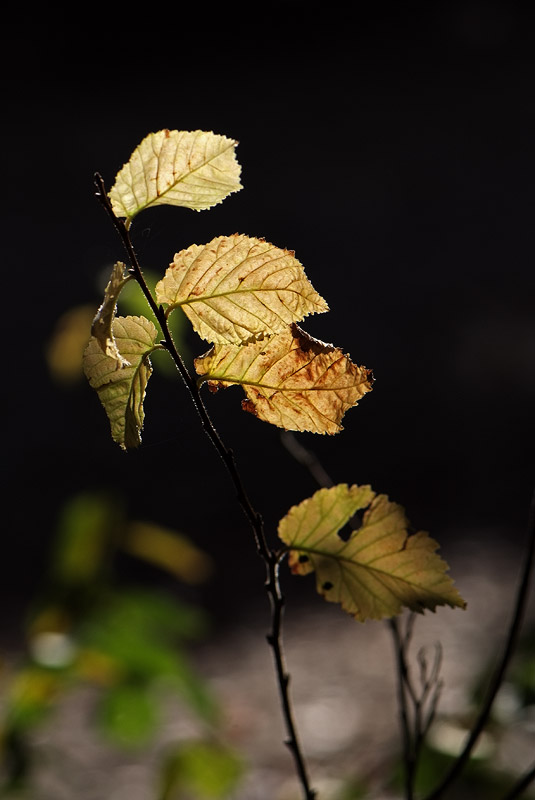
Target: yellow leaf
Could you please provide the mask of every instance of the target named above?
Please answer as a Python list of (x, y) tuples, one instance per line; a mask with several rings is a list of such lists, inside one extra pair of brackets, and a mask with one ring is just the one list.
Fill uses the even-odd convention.
[(235, 384), (241, 385), (247, 397), (242, 403), (242, 407), (259, 418), (287, 430), (334, 434), (342, 430), (341, 420), (346, 411), (371, 389), (372, 380), (371, 371), (355, 365), (340, 349), (313, 338), (294, 324), (283, 333), (242, 346), (216, 345), (205, 355), (195, 359), (195, 368), (203, 381), (208, 381), (212, 391)]
[(148, 135), (134, 151), (130, 159), (116, 176), (116, 181), (109, 195), (115, 215), (131, 220), (142, 210), (150, 206), (168, 204), (198, 210), (207, 209), (220, 202), (231, 193), (242, 188), (239, 180), (241, 168), (235, 157), (237, 142), (224, 136), (198, 130), (191, 132), (162, 130)]
[[(405, 607), (414, 611), (433, 610), (440, 605), (465, 608), (465, 604), (447, 574), (448, 566), (435, 552), (438, 544), (423, 531), (409, 536), (403, 507), (391, 502), (386, 495), (376, 495), (369, 486), (358, 487), (341, 484), (331, 488), (318, 490), (311, 498), (292, 508), (279, 524), (279, 536), (290, 550), (289, 563), (292, 573), (304, 575), (316, 570), (317, 591), (328, 601), (340, 603), (343, 609), (359, 621), (395, 616)], [(345, 541), (338, 535), (341, 529), (359, 509), (367, 508), (360, 527)]]
[(205, 246), (193, 245), (177, 254), (162, 280), (155, 286), (158, 304), (168, 304), (167, 314), (176, 307), (181, 307), (200, 336), (207, 341), (218, 344), (242, 344), (259, 336), (282, 332), (290, 323), (300, 321), (308, 314), (328, 311), (328, 306), (309, 282), (302, 266), (292, 251), (280, 249), (262, 239), (236, 234), (215, 238)]
[(45, 356), (53, 378), (65, 384), (73, 384), (83, 377), (82, 366), (82, 356), (89, 339), (91, 324), (94, 317), (94, 305), (83, 305), (71, 309), (60, 316), (56, 324), (50, 339), (46, 345)]
[(123, 546), (126, 551), (157, 565), (189, 584), (194, 585), (204, 582), (212, 573), (213, 565), (209, 556), (199, 549), (185, 536), (177, 532), (168, 530), (152, 523), (134, 522), (128, 526)]
[(114, 338), (112, 328), (118, 297), (124, 285), (129, 281), (131, 276), (124, 276), (125, 264), (118, 261), (114, 266), (108, 283), (105, 290), (104, 300), (92, 322), (91, 333), (97, 340), (104, 354), (117, 361), (119, 367), (125, 366), (129, 363), (121, 356)]
[(91, 385), (98, 393), (110, 422), (112, 437), (124, 449), (139, 446), (141, 439), (140, 435), (144, 418), (143, 404), (147, 383), (152, 372), (152, 368), (148, 355), (154, 348), (159, 333), (151, 321), (142, 316), (116, 317), (113, 323), (113, 334), (120, 356), (129, 363), (121, 367), (116, 359), (103, 353), (99, 341), (92, 336), (84, 353), (83, 365), (85, 374)]

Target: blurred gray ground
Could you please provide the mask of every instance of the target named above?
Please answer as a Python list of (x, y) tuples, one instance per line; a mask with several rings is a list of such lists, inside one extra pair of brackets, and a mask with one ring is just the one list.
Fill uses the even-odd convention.
[[(400, 747), (395, 689), (393, 646), (387, 623), (360, 624), (319, 599), (307, 609), (287, 609), (284, 631), (287, 665), (292, 677), (290, 686), (304, 749), (309, 762), (312, 781), (322, 800), (334, 799), (344, 777), (359, 775), (370, 781), (374, 800), (395, 798), (384, 789), (385, 766)], [(267, 602), (265, 612), (256, 610), (236, 621), (232, 630), (203, 644), (193, 655), (199, 670), (210, 682), (225, 711), (224, 740), (243, 755), (249, 768), (233, 800), (297, 800), (301, 797), (287, 750), (270, 651), (264, 639), (270, 623)], [(466, 611), (441, 609), (417, 619), (411, 652), (413, 666), (418, 648), (425, 646), (431, 661), (434, 644), (439, 639), (443, 647), (442, 676), (445, 684), (432, 737), (445, 748), (458, 747), (455, 729), (441, 720), (461, 718), (471, 710), (470, 699), (479, 675), (499, 653), (511, 615), (522, 556), (520, 549), (493, 544), (487, 548), (467, 538), (450, 561), (451, 573), (468, 606)], [(166, 705), (167, 717), (154, 744), (132, 752), (105, 746), (91, 722), (97, 694), (87, 689), (75, 691), (60, 701), (48, 721), (32, 734), (36, 760), (31, 800), (151, 800), (156, 797), (157, 769), (162, 755), (172, 744), (203, 732), (187, 710), (172, 700)], [(506, 685), (496, 707), (508, 730), (498, 741), (485, 737), (481, 745), (496, 767), (520, 773), (531, 763), (535, 746), (535, 707), (518, 715), (511, 687)], [(524, 634), (535, 627), (535, 604), (532, 592), (523, 628)]]

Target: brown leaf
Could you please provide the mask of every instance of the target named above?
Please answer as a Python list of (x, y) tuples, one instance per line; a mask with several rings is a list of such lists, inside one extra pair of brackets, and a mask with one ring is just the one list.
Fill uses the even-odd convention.
[(245, 410), (255, 414), (258, 418), (288, 430), (333, 434), (342, 430), (341, 421), (346, 411), (357, 403), (363, 395), (371, 390), (373, 379), (371, 371), (355, 364), (338, 348), (315, 339), (294, 324), (283, 333), (244, 346), (216, 345), (205, 355), (195, 360), (195, 367), (202, 380), (207, 381), (212, 391), (235, 384), (243, 386), (247, 398), (242, 405)]

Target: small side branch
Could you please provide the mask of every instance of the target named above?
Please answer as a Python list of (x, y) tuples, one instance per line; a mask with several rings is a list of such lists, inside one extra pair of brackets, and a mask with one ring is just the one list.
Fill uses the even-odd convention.
[(403, 745), (403, 755), (405, 767), (405, 792), (406, 800), (413, 800), (414, 796), (416, 775), (422, 748), (428, 731), (433, 721), (442, 687), (442, 683), (439, 679), (442, 656), (442, 647), (437, 643), (432, 667), (429, 671), (425, 650), (421, 649), (418, 654), (419, 674), (419, 690), (414, 684), (408, 665), (408, 651), (412, 635), (415, 618), (415, 613), (409, 616), (404, 636), (400, 630), (400, 624), (396, 618), (389, 620), (389, 626), (392, 634), (397, 664), (397, 677), (398, 697)]
[(388, 621), (394, 642), (394, 649), (397, 661), (397, 689), (403, 748), (403, 757), (405, 768), (405, 788), (406, 800), (413, 800), (413, 791), (416, 766), (411, 721), (409, 715), (409, 703), (407, 695), (408, 687), (412, 685), (408, 679), (408, 670), (405, 655), (405, 650), (397, 620), (395, 618)]

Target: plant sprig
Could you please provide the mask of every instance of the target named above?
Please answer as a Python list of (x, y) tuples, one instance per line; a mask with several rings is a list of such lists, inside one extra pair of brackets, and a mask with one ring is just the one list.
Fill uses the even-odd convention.
[(189, 392), (191, 400), (199, 415), (203, 429), (223, 461), (235, 489), (238, 500), (251, 526), (258, 555), (262, 558), (266, 569), (266, 588), (271, 604), (271, 631), (266, 638), (273, 652), (287, 736), (286, 744), (293, 756), (297, 773), (302, 789), (304, 800), (315, 800), (316, 794), (310, 785), (305, 758), (299, 740), (293, 712), (289, 690), (290, 677), (285, 666), (282, 637), (283, 610), (285, 601), (281, 588), (279, 570), (281, 554), (269, 548), (265, 535), (263, 517), (254, 508), (246, 491), (232, 450), (226, 446), (211, 419), (201, 396), (197, 382), (190, 374), (173, 340), (163, 306), (157, 304), (146, 282), (130, 236), (130, 226), (115, 215), (101, 176), (98, 172), (95, 176), (96, 197), (109, 216), (124, 245), (130, 264), (130, 273), (138, 283), (161, 329), (164, 338), (162, 344), (173, 360)]

